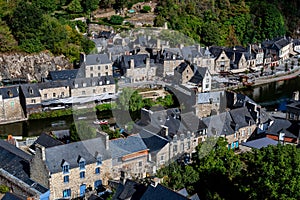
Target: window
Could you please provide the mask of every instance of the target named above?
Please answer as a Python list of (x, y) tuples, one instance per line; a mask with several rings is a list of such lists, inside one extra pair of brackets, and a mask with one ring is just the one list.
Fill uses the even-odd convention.
[(100, 66), (98, 66), (98, 70), (100, 70)]
[(93, 71), (93, 67), (90, 67), (90, 71)]
[(69, 165), (63, 165), (62, 170), (64, 174), (69, 173)]
[(11, 103), (10, 101), (10, 106), (13, 108), (15, 104), (16, 103), (12, 101)]
[(80, 170), (84, 170), (85, 168), (85, 161), (81, 161), (80, 160), (79, 165)]
[(44, 98), (47, 98), (47, 94), (44, 94)]
[(248, 128), (248, 135), (251, 135), (251, 128)]
[(82, 91), (82, 95), (85, 95), (87, 93), (84, 91)]
[(161, 155), (161, 157), (160, 161), (164, 161), (164, 155)]
[(68, 175), (63, 177), (64, 183), (68, 183), (69, 181), (69, 176)]
[(36, 103), (36, 100), (35, 99), (31, 99), (31, 103)]
[(107, 75), (105, 76), (108, 76), (108, 72), (104, 73)]
[(174, 145), (173, 148), (173, 152), (176, 153), (177, 151), (177, 145)]
[(187, 148), (189, 151), (190, 147), (190, 141), (188, 141), (187, 144)]
[(93, 93), (95, 94), (96, 93), (96, 89), (93, 89)]
[(99, 188), (102, 184), (102, 181), (101, 180), (97, 180), (96, 182), (95, 180), (94, 187), (95, 189)]
[(61, 92), (61, 96), (63, 97), (64, 96), (64, 92)]
[(108, 68), (107, 64), (105, 67), (106, 71)]
[(100, 167), (96, 167), (98, 168), (95, 168), (95, 174), (100, 174)]
[(56, 93), (53, 93), (53, 97), (56, 97)]
[(90, 77), (93, 77), (93, 73), (92, 74), (91, 72)]
[(63, 190), (63, 196), (64, 198), (72, 196), (71, 195), (71, 189), (65, 189), (67, 190)]
[(29, 89), (29, 93), (32, 94), (33, 94), (33, 90), (31, 89)]
[(102, 165), (102, 158), (103, 157), (99, 156), (97, 158), (96, 164), (97, 166)]
[(182, 143), (181, 142), (180, 149), (181, 152), (184, 151), (184, 143)]
[(205, 86), (207, 90), (209, 88), (209, 84), (207, 84)]
[(103, 88), (103, 92), (106, 92), (106, 88)]
[(81, 172), (80, 173), (80, 178), (85, 178), (85, 172), (83, 171)]
[(101, 73), (98, 73), (98, 77), (101, 77)]

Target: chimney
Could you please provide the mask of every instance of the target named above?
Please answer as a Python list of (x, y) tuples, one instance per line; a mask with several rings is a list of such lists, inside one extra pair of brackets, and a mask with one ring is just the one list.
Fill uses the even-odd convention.
[(299, 101), (299, 91), (295, 91), (293, 94), (293, 100), (298, 101)]
[(156, 42), (157, 49), (160, 49), (161, 47), (161, 40), (159, 39), (157, 39)]
[(249, 44), (248, 49), (249, 54), (251, 54), (251, 48), (252, 48), (251, 44)]
[(165, 137), (168, 137), (168, 127), (163, 125), (161, 125), (162, 129), (162, 132)]
[(160, 182), (160, 179), (157, 177), (153, 178), (151, 181), (151, 185), (152, 187), (156, 187)]
[(132, 57), (130, 60), (130, 68), (133, 69), (134, 69), (134, 59)]
[(150, 68), (150, 58), (147, 57), (146, 60), (146, 68)]
[(80, 55), (80, 64), (87, 62), (86, 61), (86, 54), (83, 52), (81, 52)]
[(200, 44), (197, 44), (196, 47), (197, 47), (197, 51), (200, 52), (201, 51), (201, 47)]
[(35, 144), (36, 150), (36, 155), (40, 157), (41, 160), (45, 161), (46, 160), (45, 153), (45, 147), (42, 146), (38, 144)]
[(110, 52), (108, 53), (109, 59), (111, 62), (112, 60), (112, 53)]
[(105, 146), (106, 150), (109, 150), (109, 136), (107, 133), (105, 136)]

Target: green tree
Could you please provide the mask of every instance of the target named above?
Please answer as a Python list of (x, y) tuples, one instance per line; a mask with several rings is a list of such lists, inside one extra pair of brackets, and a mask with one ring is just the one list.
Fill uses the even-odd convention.
[(53, 0), (32, 0), (33, 5), (38, 8), (42, 9), (45, 13), (51, 13), (56, 10), (57, 6), (57, 3)]
[(79, 13), (83, 12), (83, 9), (81, 5), (80, 0), (72, 0), (67, 7), (67, 10), (71, 13)]
[(151, 7), (147, 5), (145, 5), (144, 7), (143, 5), (142, 11), (146, 13), (152, 12), (151, 11)]
[(9, 52), (17, 49), (17, 42), (14, 38), (9, 28), (5, 22), (3, 22), (0, 18), (0, 52)]
[(112, 17), (111, 15), (110, 22), (112, 24), (117, 25), (121, 25), (123, 23), (124, 19), (124, 18), (118, 15), (113, 15)]
[(99, 7), (99, 0), (85, 0), (83, 1), (82, 2), (84, 11), (87, 13), (94, 11)]
[(70, 129), (70, 140), (73, 142), (75, 142), (90, 139), (95, 138), (97, 135), (97, 129), (91, 125), (90, 125), (83, 121), (78, 121), (80, 122), (73, 123), (71, 124)]
[(118, 97), (117, 101), (116, 101), (118, 109), (126, 111), (136, 111), (140, 110), (143, 106), (143, 102), (141, 94), (140, 96), (137, 91), (131, 88), (124, 88), (123, 87), (122, 92)]
[(4, 194), (5, 193), (10, 191), (10, 188), (8, 186), (1, 184), (0, 187), (0, 193)]

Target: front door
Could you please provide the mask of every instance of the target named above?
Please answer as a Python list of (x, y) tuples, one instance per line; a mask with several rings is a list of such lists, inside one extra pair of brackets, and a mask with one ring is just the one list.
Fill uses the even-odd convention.
[(85, 195), (86, 185), (84, 184), (80, 186), (80, 197), (84, 196)]

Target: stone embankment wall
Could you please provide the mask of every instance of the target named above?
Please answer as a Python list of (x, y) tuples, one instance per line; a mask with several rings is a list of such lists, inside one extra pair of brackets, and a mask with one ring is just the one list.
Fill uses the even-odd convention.
[(30, 81), (36, 80), (40, 81), (42, 77), (46, 77), (48, 75), (48, 71), (59, 70), (64, 69), (68, 69), (72, 68), (72, 65), (66, 57), (62, 56), (54, 56), (50, 54), (52, 53), (46, 52), (42, 52), (37, 54), (13, 53), (7, 54), (0, 54), (0, 81), (3, 79), (9, 79), (26, 78)]

